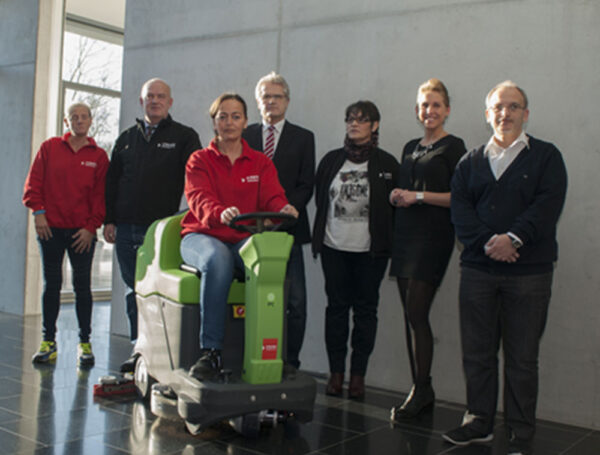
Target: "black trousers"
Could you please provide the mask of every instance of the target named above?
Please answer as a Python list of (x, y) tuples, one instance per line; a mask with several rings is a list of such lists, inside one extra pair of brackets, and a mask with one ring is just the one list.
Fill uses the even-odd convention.
[(504, 355), (504, 410), (506, 423), (513, 437), (526, 443), (532, 440), (535, 430), (535, 415), (538, 391), (538, 365), (539, 343), (545, 327), (551, 292), (552, 272), (533, 275), (511, 276), (496, 275), (462, 266), (459, 295), (461, 334), (464, 370), (467, 384), (467, 400), (468, 412), (476, 417), (474, 423), (482, 432), (490, 433), (493, 428), (498, 396), (498, 352), (501, 339)]
[(88, 252), (76, 253), (71, 245), (75, 242), (72, 237), (79, 229), (67, 229), (51, 228), (52, 236), (49, 240), (43, 240), (38, 237), (43, 267), (44, 283), (44, 289), (42, 299), (43, 339), (47, 341), (55, 341), (56, 331), (56, 322), (58, 317), (60, 305), (60, 292), (62, 284), (62, 265), (66, 250), (73, 270), (72, 281), (75, 297), (75, 305), (79, 328), (79, 337), (81, 342), (89, 342), (91, 331), (92, 299), (91, 288), (91, 270), (95, 246), (95, 239)]
[(325, 337), (331, 373), (341, 373), (345, 372), (349, 333), (349, 315), (352, 308), (353, 324), (351, 339), (352, 350), (350, 368), (351, 374), (362, 376), (366, 374), (368, 359), (374, 347), (377, 327), (377, 310), (379, 298), (379, 288), (387, 267), (388, 257), (373, 257), (368, 253), (357, 253), (341, 251), (323, 246), (321, 254), (321, 262), (325, 279), (325, 288), (328, 300), (328, 305), (326, 310)]

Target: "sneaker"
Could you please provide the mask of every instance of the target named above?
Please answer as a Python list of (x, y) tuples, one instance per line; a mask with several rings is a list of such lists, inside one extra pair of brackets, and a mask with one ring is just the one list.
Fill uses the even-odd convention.
[(91, 347), (91, 343), (88, 342), (84, 343), (79, 343), (78, 345), (77, 354), (78, 358), (77, 363), (80, 366), (89, 366), (94, 365), (95, 359)]
[(442, 435), (443, 439), (457, 446), (466, 446), (473, 443), (483, 443), (491, 441), (494, 438), (492, 433), (487, 434), (473, 428), (473, 425), (469, 424), (465, 424), (457, 428), (447, 432)]
[(56, 360), (57, 356), (57, 344), (53, 341), (42, 341), (38, 352), (35, 353), (32, 358), (32, 363), (47, 363)]
[(202, 349), (200, 357), (194, 365), (190, 368), (189, 375), (201, 381), (211, 378), (220, 371), (222, 366), (221, 351), (214, 349)]

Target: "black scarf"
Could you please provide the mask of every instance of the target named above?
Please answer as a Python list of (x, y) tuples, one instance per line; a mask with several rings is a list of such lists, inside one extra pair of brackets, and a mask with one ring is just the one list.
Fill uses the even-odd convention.
[(347, 159), (352, 162), (358, 164), (363, 163), (369, 160), (370, 154), (373, 149), (377, 147), (378, 143), (378, 132), (373, 132), (369, 141), (363, 144), (357, 144), (346, 135), (344, 141), (344, 150), (345, 150)]

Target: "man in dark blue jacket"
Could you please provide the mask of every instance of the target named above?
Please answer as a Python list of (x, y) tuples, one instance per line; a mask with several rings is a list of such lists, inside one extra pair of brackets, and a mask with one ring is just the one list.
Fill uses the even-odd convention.
[(498, 349), (502, 337), (504, 356), (504, 414), (509, 433), (509, 454), (531, 454), (538, 387), (538, 363), (539, 343), (545, 326), (551, 291), (553, 269), (557, 256), (556, 226), (565, 200), (567, 181), (566, 169), (560, 152), (554, 145), (525, 134), (523, 127), (529, 116), (526, 94), (515, 84), (507, 80), (492, 88), (486, 99), (486, 118), (494, 133), (488, 143), (464, 156), (457, 166), (451, 185), (451, 214), (458, 238), (465, 245), (461, 255), (460, 316), (463, 363), (467, 386), (467, 409), (461, 426), (444, 434), (444, 439), (457, 445), (491, 441), (498, 394)]
[[(173, 101), (169, 85), (161, 79), (153, 78), (144, 83), (139, 99), (144, 115), (143, 119), (137, 119), (136, 124), (121, 133), (113, 148), (110, 165), (106, 179), (106, 211), (104, 237), (107, 242), (115, 244), (121, 275), (126, 287), (126, 309), (132, 342), (137, 339), (137, 308), (134, 287), (137, 249), (142, 244), (149, 225), (156, 220), (172, 215), (178, 211), (184, 187), (186, 162), (191, 154), (201, 146), (198, 134), (191, 128), (173, 120), (169, 113)], [(120, 366), (123, 372), (133, 371), (137, 356), (133, 356)]]

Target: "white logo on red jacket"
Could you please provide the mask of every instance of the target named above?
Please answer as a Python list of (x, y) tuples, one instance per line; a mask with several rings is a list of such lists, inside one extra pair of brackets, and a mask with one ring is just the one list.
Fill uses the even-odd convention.
[(258, 175), (250, 175), (245, 178), (243, 178), (240, 180), (244, 183), (258, 183), (260, 179), (260, 176)]
[(81, 164), (83, 166), (95, 168), (97, 167), (97, 163), (92, 161), (82, 161)]

